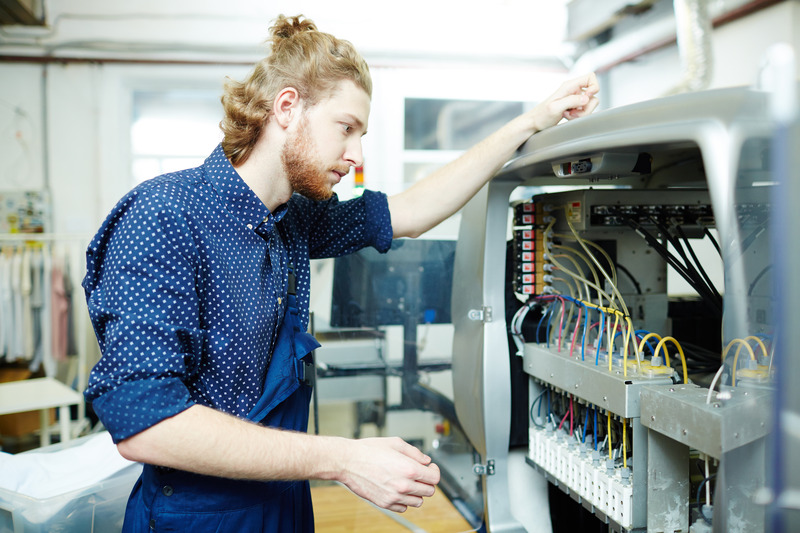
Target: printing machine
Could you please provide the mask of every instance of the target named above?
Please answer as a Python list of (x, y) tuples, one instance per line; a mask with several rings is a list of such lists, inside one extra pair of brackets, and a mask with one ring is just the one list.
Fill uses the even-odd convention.
[[(536, 134), (464, 209), (455, 256), (452, 318), (455, 329), (452, 366), (455, 410), (464, 443), (451, 454), (444, 445), (434, 455), (443, 465), (443, 487), (492, 533), (535, 530), (522, 516), (526, 495), (516, 488), (543, 478), (569, 496), (572, 502), (614, 531), (772, 531), (775, 507), (790, 508), (776, 491), (791, 484), (791, 473), (777, 487), (773, 477), (793, 464), (790, 436), (778, 448), (773, 440), (780, 400), (775, 397), (776, 384), (800, 377), (788, 358), (782, 362), (779, 336), (795, 334), (786, 326), (790, 311), (781, 312), (779, 281), (790, 244), (789, 220), (777, 218), (782, 180), (792, 175), (785, 161), (797, 158), (797, 150), (774, 148), (780, 128), (776, 125), (772, 94), (755, 88), (741, 87), (682, 94), (603, 111)], [(724, 278), (702, 284), (704, 295), (676, 299), (667, 286), (669, 263), (694, 266), (693, 279), (717, 263)], [(716, 242), (720, 253), (698, 259), (691, 248), (701, 242)], [(564, 257), (582, 254), (601, 258), (593, 269)], [(614, 279), (590, 279), (592, 271), (616, 271)], [(566, 272), (578, 270), (585, 281), (564, 281)], [(781, 146), (798, 147), (796, 134)], [(447, 467), (459, 463), (472, 471)]]

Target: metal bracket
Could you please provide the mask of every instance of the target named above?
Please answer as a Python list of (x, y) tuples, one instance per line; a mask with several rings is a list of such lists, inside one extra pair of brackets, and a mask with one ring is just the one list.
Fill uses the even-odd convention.
[(487, 465), (479, 464), (473, 464), (473, 472), (477, 475), (495, 475), (495, 464), (494, 460), (487, 460)]
[(481, 321), (487, 323), (492, 321), (492, 308), (485, 306), (480, 309), (471, 309), (468, 313), (468, 319), (475, 321)]

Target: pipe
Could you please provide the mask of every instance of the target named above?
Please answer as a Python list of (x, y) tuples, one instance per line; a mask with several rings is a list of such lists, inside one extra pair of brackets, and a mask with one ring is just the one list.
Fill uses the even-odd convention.
[[(675, 26), (672, 20), (665, 20), (654, 23), (632, 34), (621, 37), (601, 46), (588, 51), (578, 58), (571, 70), (575, 72), (593, 71), (599, 74), (607, 72), (619, 65), (633, 61), (652, 52), (660, 50), (676, 43)], [(712, 27), (717, 28), (783, 2), (786, 0), (754, 0), (746, 4), (730, 11), (714, 16), (712, 20)]]
[(676, 22), (676, 31), (678, 48), (683, 70), (683, 78), (673, 87), (666, 92), (664, 96), (700, 90), (707, 88), (711, 81), (712, 69), (712, 51), (711, 41), (712, 25), (706, 0), (674, 0), (673, 5)]

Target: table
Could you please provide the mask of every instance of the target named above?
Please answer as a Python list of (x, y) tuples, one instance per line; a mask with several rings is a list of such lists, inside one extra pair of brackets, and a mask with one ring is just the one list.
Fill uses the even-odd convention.
[(83, 395), (55, 379), (44, 377), (10, 382), (0, 383), (0, 415), (30, 411), (39, 410), (41, 424), (40, 445), (45, 446), (50, 444), (50, 431), (48, 414), (50, 408), (59, 408), (59, 424), (61, 441), (66, 442), (71, 439), (71, 419), (69, 407), (83, 402)]

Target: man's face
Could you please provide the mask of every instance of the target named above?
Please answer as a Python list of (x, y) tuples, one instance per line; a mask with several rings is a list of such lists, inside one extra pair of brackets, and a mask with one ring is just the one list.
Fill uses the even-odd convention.
[(287, 177), (293, 190), (313, 200), (326, 200), (332, 196), (333, 188), (352, 167), (363, 164), (361, 137), (366, 133), (370, 104), (369, 96), (360, 88), (350, 81), (341, 81), (331, 95), (309, 108), (305, 108), (294, 130), (290, 132), (282, 150), (281, 157)]

